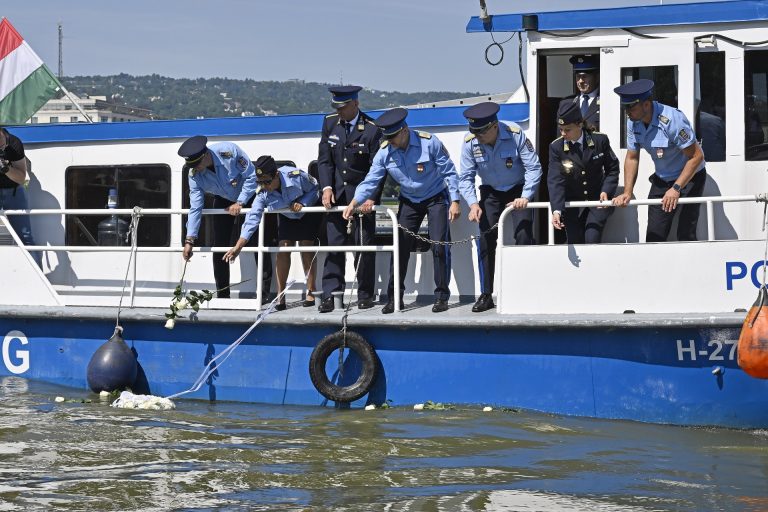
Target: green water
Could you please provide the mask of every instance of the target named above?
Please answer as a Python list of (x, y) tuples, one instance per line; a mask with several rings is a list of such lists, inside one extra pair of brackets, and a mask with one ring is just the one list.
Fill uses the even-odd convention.
[[(768, 432), (685, 428), (554, 416), (523, 412), (483, 412), (476, 408), (418, 412), (406, 407), (372, 411), (207, 402), (179, 400), (175, 411), (114, 410), (89, 393), (8, 377), (0, 379), (0, 510), (356, 510), (406, 511), (469, 510), (709, 511), (768, 510)], [(94, 403), (54, 403), (57, 394), (73, 399), (92, 398)]]

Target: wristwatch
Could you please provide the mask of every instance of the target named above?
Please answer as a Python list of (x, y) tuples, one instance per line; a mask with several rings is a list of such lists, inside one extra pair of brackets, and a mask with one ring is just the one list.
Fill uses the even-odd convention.
[(679, 193), (681, 192), (681, 188), (682, 188), (679, 184), (675, 183), (672, 185), (672, 189)]

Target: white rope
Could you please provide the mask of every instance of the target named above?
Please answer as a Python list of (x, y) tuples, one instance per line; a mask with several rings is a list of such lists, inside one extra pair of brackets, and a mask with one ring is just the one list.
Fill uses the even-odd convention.
[[(128, 282), (128, 277), (133, 260), (137, 250), (137, 235), (139, 223), (141, 216), (141, 207), (134, 206), (128, 234), (131, 239), (131, 249), (127, 266), (123, 285), (120, 297), (116, 319), (116, 328), (120, 328), (119, 321), (123, 299), (125, 294), (125, 290)], [(119, 230), (116, 225), (117, 231), (119, 235)]]

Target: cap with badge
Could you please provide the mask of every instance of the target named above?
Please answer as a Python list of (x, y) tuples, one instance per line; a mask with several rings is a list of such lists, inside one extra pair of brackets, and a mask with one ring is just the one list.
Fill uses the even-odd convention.
[(405, 120), (408, 114), (407, 110), (403, 108), (394, 108), (384, 113), (375, 120), (375, 124), (382, 129), (384, 139), (392, 139), (402, 128), (406, 126)]
[(639, 79), (632, 82), (614, 88), (614, 92), (620, 96), (620, 103), (625, 106), (631, 106), (638, 102), (643, 101), (651, 97), (652, 91), (655, 85), (653, 81), (648, 79)]
[(570, 101), (564, 101), (559, 106), (557, 114), (557, 121), (559, 126), (562, 126), (570, 124), (579, 124), (584, 120), (578, 103)]
[(197, 135), (186, 140), (181, 146), (178, 151), (178, 155), (185, 159), (184, 170), (192, 168), (203, 158), (207, 151), (207, 137), (201, 135)]
[(487, 128), (493, 123), (497, 121), (497, 113), (499, 112), (500, 108), (498, 104), (494, 102), (483, 102), (471, 106), (463, 112), (464, 117), (467, 118), (470, 132), (475, 134), (483, 132)]
[(273, 157), (269, 155), (262, 155), (254, 162), (256, 177), (257, 175), (257, 181), (261, 183), (265, 182), (268, 183), (274, 177), (277, 172), (277, 166)]
[(332, 106), (335, 110), (341, 108), (350, 101), (358, 99), (358, 94), (362, 87), (358, 86), (349, 85), (347, 86), (337, 86), (329, 87), (328, 89), (332, 94)]
[(596, 56), (590, 55), (574, 55), (569, 60), (573, 68), (573, 72), (576, 74), (581, 73), (590, 73), (599, 70), (599, 62)]

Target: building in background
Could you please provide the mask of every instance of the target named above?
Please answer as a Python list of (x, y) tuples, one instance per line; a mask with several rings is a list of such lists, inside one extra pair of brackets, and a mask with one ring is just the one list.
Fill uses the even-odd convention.
[[(93, 122), (124, 122), (145, 121), (155, 119), (151, 110), (112, 103), (107, 101), (105, 96), (88, 96), (81, 98), (73, 95), (83, 111), (87, 113)], [(67, 96), (62, 98), (49, 100), (26, 122), (30, 124), (66, 123), (89, 122)]]

